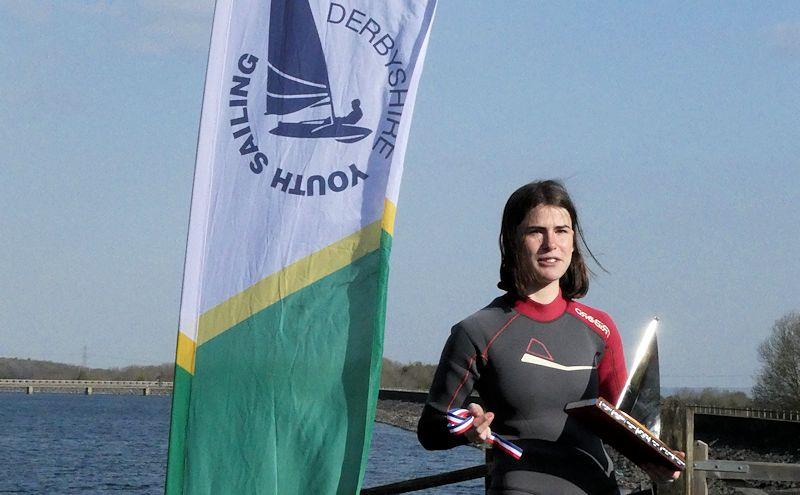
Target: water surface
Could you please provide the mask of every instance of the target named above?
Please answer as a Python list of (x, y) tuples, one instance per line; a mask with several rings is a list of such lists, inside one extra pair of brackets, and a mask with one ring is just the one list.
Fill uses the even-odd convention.
[[(48, 394), (0, 393), (0, 493), (37, 494), (163, 494), (171, 399), (165, 396)], [(482, 452), (463, 446), (447, 452), (427, 452), (420, 447), (413, 433), (383, 424), (376, 424), (364, 484), (368, 487), (475, 465), (482, 461)], [(482, 492), (483, 480), (476, 480), (456, 485), (416, 492), (422, 494), (469, 494)]]

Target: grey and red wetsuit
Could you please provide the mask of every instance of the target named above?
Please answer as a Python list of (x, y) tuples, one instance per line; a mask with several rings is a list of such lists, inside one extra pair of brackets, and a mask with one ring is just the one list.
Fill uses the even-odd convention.
[(518, 461), (500, 452), (496, 453), (491, 468), (489, 494), (602, 494), (618, 492), (612, 464), (604, 449), (600, 439), (566, 414), (563, 409), (567, 403), (601, 396), (614, 403), (626, 381), (626, 371), (621, 339), (610, 317), (601, 311), (559, 296), (552, 302), (545, 305), (506, 294), (454, 326), (445, 346), (418, 427), (418, 438), (425, 449), (445, 449), (468, 443), (466, 437), (449, 434), (445, 414), (449, 409), (463, 407), (473, 389), (477, 390), (487, 409), (496, 415), (490, 428), (523, 448), (523, 457)]

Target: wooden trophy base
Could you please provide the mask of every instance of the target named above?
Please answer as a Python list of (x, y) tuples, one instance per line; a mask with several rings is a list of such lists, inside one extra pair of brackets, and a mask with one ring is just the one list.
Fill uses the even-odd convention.
[(640, 467), (647, 464), (660, 466), (675, 471), (681, 471), (685, 469), (686, 465), (680, 454), (672, 450), (645, 427), (636, 420), (624, 412), (616, 408), (607, 401), (601, 398), (575, 402), (566, 405), (565, 411), (569, 416), (578, 419), (604, 441)]

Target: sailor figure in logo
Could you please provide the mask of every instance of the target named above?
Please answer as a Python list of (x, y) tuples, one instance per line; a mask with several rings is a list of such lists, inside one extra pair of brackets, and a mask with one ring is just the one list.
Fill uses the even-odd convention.
[(271, 3), (268, 58), (266, 114), (280, 117), (276, 126), (268, 132), (280, 136), (302, 138), (332, 138), (344, 143), (353, 143), (361, 140), (371, 133), (371, 129), (355, 126), (363, 115), (359, 99), (351, 99), (351, 112), (343, 117), (337, 117), (335, 103), (332, 96), (325, 57), (308, 0), (275, 0)]

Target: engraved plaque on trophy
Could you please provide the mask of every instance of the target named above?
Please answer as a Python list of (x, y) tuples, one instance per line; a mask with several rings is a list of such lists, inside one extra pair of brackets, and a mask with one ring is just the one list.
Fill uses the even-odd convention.
[(670, 448), (649, 430), (627, 414), (612, 405), (602, 398), (569, 403), (565, 409), (570, 416), (578, 419), (588, 425), (595, 434), (623, 455), (641, 467), (646, 464), (659, 465), (676, 471), (685, 469), (685, 462), (680, 454)]

